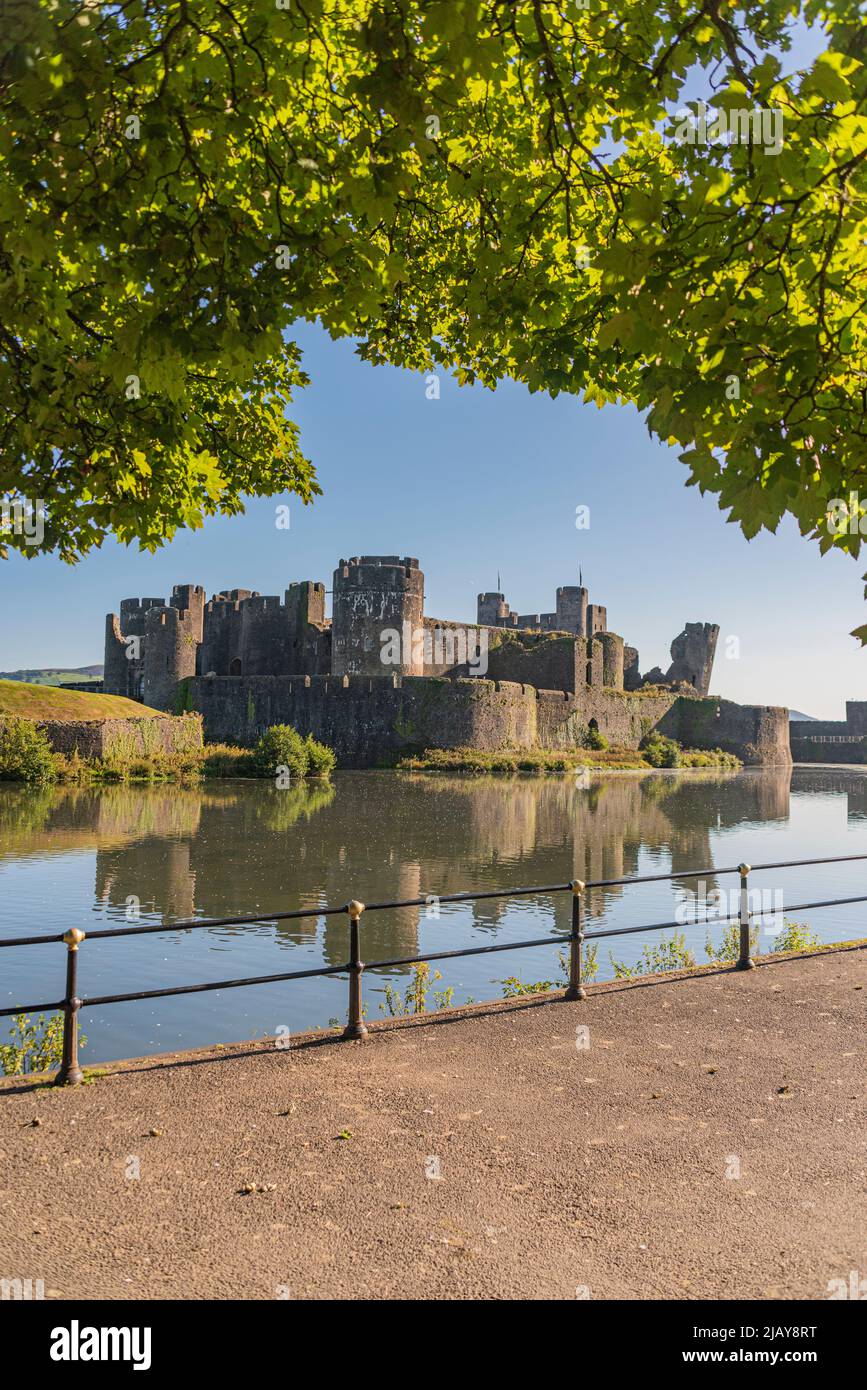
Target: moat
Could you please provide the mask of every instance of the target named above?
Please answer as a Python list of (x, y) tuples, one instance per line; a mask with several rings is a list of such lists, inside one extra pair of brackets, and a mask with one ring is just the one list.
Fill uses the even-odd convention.
[[(189, 787), (20, 788), (0, 783), (0, 936), (13, 937), (129, 923), (159, 923), (341, 904), (353, 896), (371, 902), (470, 890), (562, 882), (576, 876), (588, 881), (703, 867), (867, 852), (867, 770), (797, 766), (716, 773), (594, 774), (586, 787), (573, 775), (511, 778), (343, 771), (329, 784), (283, 790), (240, 781)], [(84, 942), (79, 985), (84, 997), (314, 967), (346, 960), (348, 929), (343, 917)], [(84, 1064), (328, 1025), (346, 1014), (346, 980), (330, 977), (83, 1010)], [(365, 960), (569, 931), (570, 902), (565, 894), (534, 899), (442, 905), (437, 917), (417, 908), (369, 913), (362, 924)], [(504, 977), (559, 980), (556, 947), (444, 962), (438, 988), (453, 987), (453, 1003), (501, 997)], [(588, 929), (675, 919), (686, 889), (661, 883), (589, 891)], [(2, 952), (2, 1006), (62, 996), (64, 950), (56, 945)], [(755, 886), (784, 892), (783, 904), (863, 892), (863, 864), (806, 867), (755, 876)], [(807, 920), (814, 934), (827, 943), (865, 935), (858, 906), (813, 912)], [(654, 936), (641, 934), (600, 943), (598, 979), (612, 978), (610, 955), (631, 966)], [(364, 992), (369, 1017), (380, 1017), (388, 975), (367, 972)], [(705, 962), (706, 927), (685, 925), (684, 932), (698, 963)], [(771, 951), (779, 918), (762, 927), (759, 952)], [(409, 980), (407, 967), (389, 978), (401, 992)], [(706, 883), (706, 890), (735, 887), (728, 877)]]

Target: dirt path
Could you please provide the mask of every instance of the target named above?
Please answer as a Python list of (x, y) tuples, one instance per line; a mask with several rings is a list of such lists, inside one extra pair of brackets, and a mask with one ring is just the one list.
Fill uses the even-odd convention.
[[(867, 950), (861, 948), (777, 961), (750, 973), (726, 972), (599, 986), (584, 1003), (526, 1001), (481, 1012), (376, 1029), (365, 1043), (317, 1042), (284, 1050), (258, 1044), (128, 1063), (78, 1090), (37, 1089), (9, 1079), (0, 1086), (0, 1277), (43, 1278), (47, 1297), (180, 1298), (827, 1298), (829, 1281), (867, 1273), (863, 1022)], [(589, 1025), (589, 1048), (576, 1046), (576, 1026)]]

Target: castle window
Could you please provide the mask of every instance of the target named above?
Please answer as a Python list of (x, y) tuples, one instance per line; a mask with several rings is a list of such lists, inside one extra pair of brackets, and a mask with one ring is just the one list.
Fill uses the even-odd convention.
[(230, 663), (229, 672), (230, 676), (240, 676), (242, 673), (242, 663), (239, 658), (235, 658)]

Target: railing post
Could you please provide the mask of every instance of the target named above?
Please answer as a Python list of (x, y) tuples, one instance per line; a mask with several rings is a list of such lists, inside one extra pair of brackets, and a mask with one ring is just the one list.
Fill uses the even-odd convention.
[(81, 1084), (84, 1078), (78, 1060), (78, 1028), (77, 1017), (81, 1002), (77, 996), (77, 968), (79, 943), (85, 939), (85, 932), (73, 927), (64, 934), (63, 939), (67, 946), (67, 963), (62, 1052), (62, 1062), (54, 1081), (56, 1086)]
[(750, 921), (748, 877), (752, 866), (742, 862), (738, 867), (740, 878), (739, 925), (739, 953), (736, 968), (742, 970), (750, 970), (755, 968), (755, 963), (751, 956), (750, 931)]
[(350, 919), (349, 1001), (348, 1020), (342, 1036), (347, 1039), (363, 1039), (368, 1035), (368, 1031), (363, 1021), (362, 1002), (362, 977), (364, 966), (360, 957), (359, 924), (365, 905), (356, 899), (348, 902), (347, 909)]
[(585, 884), (580, 879), (571, 882), (572, 895), (572, 919), (570, 941), (570, 960), (569, 983), (564, 996), (569, 1000), (581, 1000), (587, 997), (582, 982), (582, 952), (584, 936), (584, 914), (583, 895)]

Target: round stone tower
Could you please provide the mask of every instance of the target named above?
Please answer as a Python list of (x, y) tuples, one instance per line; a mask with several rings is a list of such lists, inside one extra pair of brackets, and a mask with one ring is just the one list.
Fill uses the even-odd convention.
[(356, 676), (423, 675), (423, 635), (424, 577), (416, 559), (393, 556), (363, 556), (341, 561), (334, 573), (332, 619), (332, 674)]
[(608, 632), (599, 632), (595, 639), (601, 644), (603, 653), (603, 685), (607, 688), (620, 691), (624, 689), (624, 643), (623, 638), (616, 634)]

